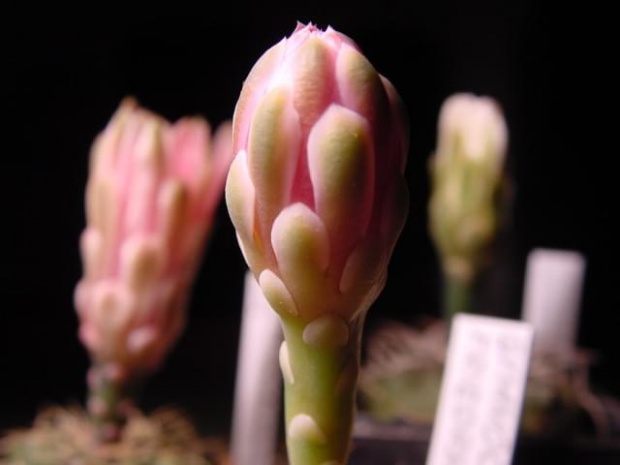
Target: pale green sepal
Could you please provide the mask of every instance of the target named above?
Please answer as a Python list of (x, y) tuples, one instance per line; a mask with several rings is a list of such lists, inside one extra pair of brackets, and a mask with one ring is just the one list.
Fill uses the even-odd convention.
[(326, 229), (321, 219), (303, 203), (296, 203), (284, 209), (276, 219), (274, 223), (271, 235), (272, 246), (278, 263), (280, 277), (291, 294), (298, 307), (300, 314), (310, 316), (322, 311), (326, 304), (326, 296), (330, 294), (326, 278), (326, 272), (329, 262), (330, 245)]

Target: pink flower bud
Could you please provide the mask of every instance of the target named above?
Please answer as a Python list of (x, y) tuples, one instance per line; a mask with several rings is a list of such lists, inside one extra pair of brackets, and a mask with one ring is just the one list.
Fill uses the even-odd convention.
[(290, 313), (308, 319), (327, 312), (335, 312), (348, 319), (367, 309), (384, 286), (388, 261), (404, 223), (408, 208), (408, 194), (403, 176), (408, 148), (408, 127), (400, 98), (389, 81), (377, 73), (352, 40), (330, 28), (322, 32), (312, 25), (299, 25), (293, 34), (266, 52), (255, 65), (244, 84), (235, 112), (233, 127), (233, 149), (236, 155), (229, 173), (226, 191), (227, 204), (243, 253), (272, 307), (282, 314)]
[(208, 122), (199, 118), (190, 118), (171, 124), (154, 114), (138, 107), (135, 101), (127, 99), (121, 105), (109, 124), (94, 142), (91, 155), (90, 173), (86, 193), (87, 226), (81, 237), (81, 252), (84, 268), (84, 276), (76, 288), (75, 301), (81, 324), (80, 336), (97, 364), (112, 364), (129, 372), (151, 371), (158, 366), (184, 326), (186, 300), (222, 189), (225, 175), (232, 155), (230, 125), (221, 126), (212, 141)]

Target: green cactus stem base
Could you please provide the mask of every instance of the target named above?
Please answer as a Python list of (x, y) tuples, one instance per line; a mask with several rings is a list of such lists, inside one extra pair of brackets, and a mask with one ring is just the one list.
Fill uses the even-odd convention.
[(473, 285), (471, 281), (462, 277), (445, 274), (444, 279), (443, 301), (444, 317), (446, 321), (450, 321), (456, 314), (463, 313), (469, 313), (472, 309), (472, 301)]
[(280, 352), (280, 362), (285, 383), (285, 414), (288, 452), (290, 465), (345, 465), (349, 452), (355, 410), (355, 396), (360, 360), (361, 337), (363, 317), (349, 323), (334, 314), (327, 314), (307, 323), (298, 318), (282, 318), (285, 339)]
[(124, 433), (121, 440), (115, 443), (97, 444), (94, 427), (87, 413), (79, 407), (69, 408), (52, 407), (40, 413), (31, 429), (11, 432), (0, 440), (0, 465), (66, 465), (70, 464), (91, 465), (222, 465), (228, 463), (225, 445), (222, 441), (213, 440), (208, 442), (198, 436), (192, 424), (179, 412), (169, 409), (161, 409), (147, 416), (135, 411), (128, 417)]
[(391, 421), (404, 420), (417, 424), (432, 425), (438, 403), (443, 370), (445, 362), (448, 325), (443, 320), (432, 321), (422, 328), (418, 328), (395, 322), (385, 324), (372, 334), (366, 343), (366, 362), (362, 370), (360, 380), (360, 390), (362, 406), (373, 418), (382, 421)]

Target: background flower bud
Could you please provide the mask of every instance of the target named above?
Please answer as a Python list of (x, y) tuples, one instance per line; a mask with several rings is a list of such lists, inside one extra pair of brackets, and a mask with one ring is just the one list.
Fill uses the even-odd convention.
[(433, 186), (429, 207), (430, 227), (433, 238), (442, 258), (445, 273), (465, 281), (470, 281), (479, 267), (484, 253), (497, 229), (497, 200), (503, 177), (503, 166), (507, 147), (508, 131), (499, 105), (489, 97), (479, 97), (469, 94), (457, 94), (444, 101), (439, 117), (437, 149), (430, 163)]
[(208, 122), (199, 118), (187, 118), (173, 124), (150, 112), (140, 108), (134, 100), (126, 99), (93, 145), (86, 194), (87, 225), (81, 237), (81, 252), (85, 274), (75, 290), (75, 303), (80, 319), (80, 338), (88, 349), (95, 364), (115, 367), (127, 376), (150, 371), (157, 367), (183, 328), (188, 290), (192, 282), (222, 189), (224, 178), (232, 152), (230, 148), (230, 125), (221, 126), (212, 141)]

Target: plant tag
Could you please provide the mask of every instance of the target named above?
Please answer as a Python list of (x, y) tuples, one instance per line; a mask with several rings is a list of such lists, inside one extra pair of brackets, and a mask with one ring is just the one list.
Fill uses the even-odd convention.
[(533, 332), (530, 325), (522, 322), (490, 317), (467, 315), (457, 315), (453, 320), (446, 366), (443, 378), (439, 406), (433, 430), (427, 465), (510, 465), (512, 458), (520, 419), (532, 348)]
[(567, 352), (574, 348), (578, 323), (586, 261), (583, 255), (577, 252), (571, 251), (543, 249), (535, 249), (528, 255), (527, 268), (523, 305), (523, 319), (532, 324), (536, 332), (536, 348), (546, 352)]
[(275, 451), (277, 446), (280, 409), (281, 377), (278, 359), (279, 349), (282, 339), (282, 334), (279, 319), (265, 299), (259, 286), (251, 273), (246, 274), (235, 392), (231, 446), (233, 463), (238, 464), (271, 465), (276, 461)]

